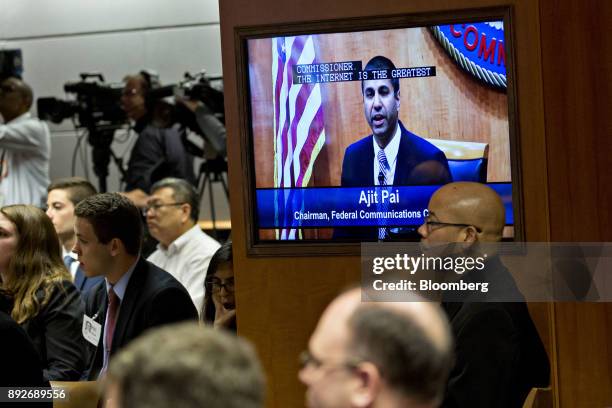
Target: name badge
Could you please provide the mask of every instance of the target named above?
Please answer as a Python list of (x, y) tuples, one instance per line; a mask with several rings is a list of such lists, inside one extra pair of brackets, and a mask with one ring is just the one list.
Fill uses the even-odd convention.
[(84, 315), (83, 318), (82, 333), (84, 338), (89, 342), (95, 346), (98, 346), (100, 337), (102, 330), (102, 326), (87, 315)]

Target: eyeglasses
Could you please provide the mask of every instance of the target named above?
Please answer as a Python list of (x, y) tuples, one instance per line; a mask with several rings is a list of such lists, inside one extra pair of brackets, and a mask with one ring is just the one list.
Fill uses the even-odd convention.
[(164, 207), (173, 206), (179, 206), (187, 203), (183, 202), (176, 202), (174, 203), (161, 203), (149, 204), (142, 209), (142, 213), (146, 216), (147, 212), (150, 210), (154, 211), (152, 212), (157, 212), (160, 208)]
[(326, 362), (316, 357), (308, 350), (303, 350), (300, 354), (299, 358), (301, 367), (304, 369), (308, 366), (311, 366), (318, 369), (325, 365), (331, 365), (340, 368), (344, 368), (350, 370), (355, 370), (359, 365), (362, 361), (361, 360), (347, 361), (335, 363)]
[(426, 219), (424, 223), (423, 224), (426, 228), (428, 233), (430, 233), (435, 230), (450, 226), (463, 227), (474, 227), (478, 233), (482, 232), (481, 228), (478, 227), (471, 224), (457, 223), (449, 223), (433, 221)]
[(226, 291), (230, 292), (234, 292), (234, 278), (229, 278), (225, 280), (222, 280), (216, 277), (210, 277), (212, 278), (207, 278), (205, 282), (205, 286), (206, 290), (212, 293), (216, 293), (221, 291), (221, 288), (225, 288)]

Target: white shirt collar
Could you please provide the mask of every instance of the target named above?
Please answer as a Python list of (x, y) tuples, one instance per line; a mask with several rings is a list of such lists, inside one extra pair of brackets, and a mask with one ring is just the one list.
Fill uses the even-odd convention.
[(12, 124), (24, 121), (31, 118), (32, 114), (28, 111), (6, 123), (7, 124)]
[(157, 249), (158, 249), (167, 255), (171, 255), (178, 252), (196, 235), (200, 229), (199, 225), (196, 223), (195, 225), (177, 238), (166, 248), (165, 248), (160, 244), (157, 245)]

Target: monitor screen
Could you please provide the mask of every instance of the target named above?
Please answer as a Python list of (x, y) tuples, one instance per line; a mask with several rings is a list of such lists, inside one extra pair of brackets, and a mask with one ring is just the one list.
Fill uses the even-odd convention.
[(507, 69), (509, 55), (506, 43), (508, 24), (503, 17), (455, 20), (451, 24), (415, 25), (385, 29), (342, 29), (308, 30), (308, 25), (302, 25), (297, 33), (263, 33), (244, 39), (246, 65), (245, 76), (247, 106), (250, 168), (252, 172), (252, 216), (254, 242), (351, 242), (418, 239), (417, 229), (428, 214), (427, 205), (430, 197), (440, 186), (453, 181), (472, 181), (486, 183), (500, 194), (506, 209), (506, 239), (514, 236), (516, 206), (513, 197), (513, 163), (511, 156), (512, 111), (508, 96)]

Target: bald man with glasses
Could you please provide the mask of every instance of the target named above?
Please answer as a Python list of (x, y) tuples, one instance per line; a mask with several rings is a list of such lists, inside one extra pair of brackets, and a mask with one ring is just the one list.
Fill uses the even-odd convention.
[[(455, 342), (456, 363), (450, 375), (442, 407), (521, 407), (531, 387), (548, 387), (550, 369), (547, 355), (524, 302), (512, 277), (497, 255), (490, 254), (481, 275), (491, 282), (504, 283), (502, 298), (510, 297), (517, 300), (511, 303), (493, 302), (473, 296), (463, 297), (461, 302), (442, 301), (442, 306), (450, 322)], [(425, 248), (442, 247), (447, 243), (460, 243), (461, 245), (447, 247), (476, 254), (480, 243), (493, 243), (501, 241), (505, 220), (505, 210), (501, 199), (497, 193), (483, 183), (457, 182), (444, 185), (434, 193), (429, 203), (429, 214), (424, 224), (418, 230)], [(470, 274), (479, 273), (474, 271), (465, 273), (462, 278), (470, 280)]]

